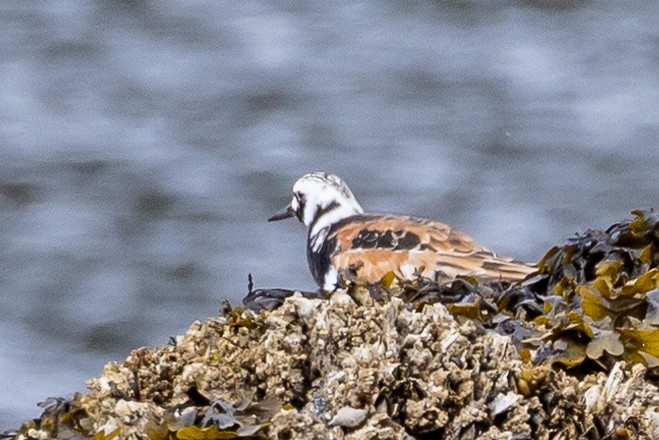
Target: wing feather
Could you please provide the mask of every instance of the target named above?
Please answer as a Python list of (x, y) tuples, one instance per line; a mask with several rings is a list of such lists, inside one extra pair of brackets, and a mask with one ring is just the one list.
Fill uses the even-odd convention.
[(536, 270), (534, 266), (506, 257), (497, 256), (464, 233), (440, 222), (412, 217), (388, 215), (359, 215), (340, 225), (329, 232), (327, 239), (335, 239), (337, 244), (331, 257), (332, 265), (340, 270), (357, 263), (362, 263), (359, 274), (370, 281), (376, 281), (391, 271), (407, 278), (423, 267), (423, 275), (433, 277), (437, 274), (452, 278), (458, 275), (469, 275), (488, 280), (519, 280)]

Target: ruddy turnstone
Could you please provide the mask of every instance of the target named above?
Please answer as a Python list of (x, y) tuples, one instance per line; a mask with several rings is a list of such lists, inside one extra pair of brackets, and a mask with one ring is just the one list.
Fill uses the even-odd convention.
[(354, 265), (359, 265), (358, 275), (371, 282), (377, 281), (391, 271), (403, 278), (410, 279), (419, 274), (428, 277), (449, 280), (459, 275), (471, 276), (488, 281), (516, 281), (535, 271), (535, 267), (508, 257), (499, 256), (480, 245), (464, 233), (437, 221), (401, 215), (377, 214), (366, 214), (346, 184), (335, 175), (318, 172), (304, 175), (294, 184), (292, 202), (281, 212), (267, 220), (274, 221), (295, 217), (308, 227), (307, 258), (314, 280), (325, 290), (330, 292), (336, 289), (340, 272)]

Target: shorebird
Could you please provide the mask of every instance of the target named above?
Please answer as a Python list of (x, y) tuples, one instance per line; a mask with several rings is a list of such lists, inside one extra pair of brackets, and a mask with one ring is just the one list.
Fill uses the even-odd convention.
[(447, 282), (457, 276), (472, 276), (483, 281), (519, 281), (536, 270), (534, 266), (511, 258), (497, 255), (479, 244), (464, 233), (438, 221), (402, 215), (380, 214), (366, 214), (347, 185), (338, 176), (320, 172), (305, 174), (294, 184), (292, 201), (284, 210), (267, 220), (274, 221), (295, 217), (308, 228), (307, 243), (307, 259), (314, 280), (324, 291), (333, 292), (337, 287), (340, 273), (350, 267), (358, 267), (356, 274), (370, 282), (380, 281), (387, 273), (392, 272), (405, 279), (412, 279), (419, 275)]

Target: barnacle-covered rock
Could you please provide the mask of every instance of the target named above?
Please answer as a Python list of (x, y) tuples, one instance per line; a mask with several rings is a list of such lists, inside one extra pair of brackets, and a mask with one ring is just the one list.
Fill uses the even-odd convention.
[(170, 345), (135, 350), (123, 363), (109, 363), (100, 377), (89, 380), (87, 393), (46, 403), (43, 417), (21, 426), (15, 438), (125, 438), (184, 439), (255, 438), (410, 439), (418, 438), (481, 439), (659, 438), (659, 392), (650, 373), (657, 367), (657, 244), (657, 223), (651, 213), (637, 213), (637, 219), (601, 233), (592, 232), (548, 253), (538, 272), (519, 285), (483, 285), (468, 276), (443, 285), (434, 280), (398, 280), (392, 273), (375, 286), (367, 284), (354, 273), (345, 274), (343, 288), (327, 299), (277, 290), (274, 302), (263, 300), (263, 291), (250, 291), (250, 300), (261, 305), (255, 311), (225, 306), (219, 316), (193, 324), (185, 335), (174, 338)]

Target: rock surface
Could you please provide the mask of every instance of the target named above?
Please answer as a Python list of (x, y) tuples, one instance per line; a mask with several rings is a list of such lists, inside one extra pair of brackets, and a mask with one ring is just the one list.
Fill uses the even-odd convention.
[[(26, 423), (17, 438), (70, 438), (75, 435), (102, 438), (221, 438), (220, 432), (235, 432), (235, 437), (383, 439), (418, 438), (431, 433), (445, 439), (564, 438), (601, 438), (613, 434), (623, 438), (659, 438), (659, 391), (644, 379), (645, 367), (618, 362), (610, 373), (592, 374), (578, 380), (565, 372), (522, 362), (509, 337), (478, 329), (471, 320), (458, 321), (439, 303), (412, 310), (400, 299), (358, 305), (346, 292), (338, 292), (328, 301), (294, 295), (274, 312), (235, 312), (192, 325), (186, 335), (176, 338), (176, 345), (136, 350), (122, 364), (108, 363), (102, 376), (88, 381), (89, 393), (77, 395), (69, 402), (50, 409), (39, 423)], [(224, 402), (224, 425), (207, 415), (210, 402)], [(193, 428), (196, 420), (205, 415), (211, 421), (206, 429)]]

